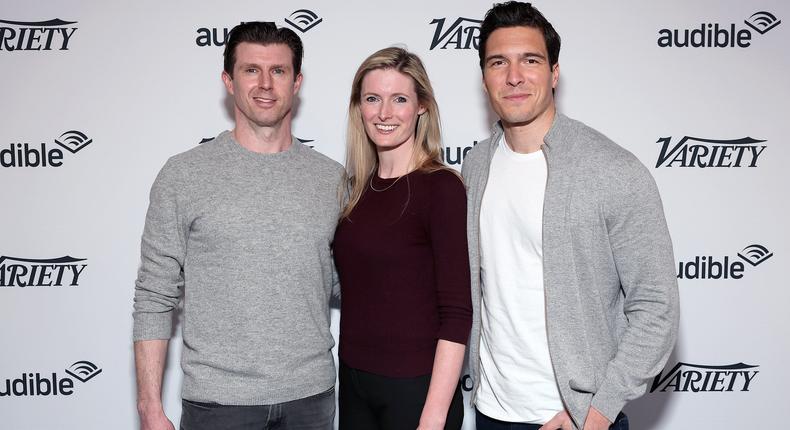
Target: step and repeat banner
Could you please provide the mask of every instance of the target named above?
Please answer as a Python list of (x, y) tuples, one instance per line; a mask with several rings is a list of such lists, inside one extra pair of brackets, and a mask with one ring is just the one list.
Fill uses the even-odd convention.
[[(441, 109), (446, 162), (459, 169), (469, 149), (487, 136), (495, 119), (483, 92), (477, 54), (479, 24), (491, 1), (316, 1), (156, 2), (52, 1), (5, 2), (0, 10), (0, 283), (0, 429), (136, 429), (135, 381), (131, 337), (133, 284), (139, 262), (139, 246), (150, 186), (166, 159), (232, 127), (232, 103), (221, 82), (222, 52), (230, 28), (243, 21), (264, 20), (294, 29), (305, 41), (304, 81), (296, 109), (293, 134), (321, 152), (343, 163), (346, 112), (352, 77), (360, 62), (373, 51), (396, 44), (418, 53), (427, 66)], [(783, 0), (671, 0), (660, 2), (542, 0), (535, 3), (562, 35), (558, 110), (590, 124), (635, 154), (651, 171), (660, 188), (674, 244), (682, 306), (679, 342), (666, 366), (650, 385), (646, 395), (626, 408), (635, 429), (747, 428), (757, 420), (780, 417), (790, 376), (786, 361), (790, 353), (790, 291), (783, 268), (790, 266), (788, 182), (790, 178), (790, 4)], [(180, 414), (180, 339), (177, 333), (171, 345), (164, 386), (165, 411), (176, 423)], [(464, 429), (475, 428), (469, 408)], [(333, 333), (337, 335), (338, 311), (333, 311)]]

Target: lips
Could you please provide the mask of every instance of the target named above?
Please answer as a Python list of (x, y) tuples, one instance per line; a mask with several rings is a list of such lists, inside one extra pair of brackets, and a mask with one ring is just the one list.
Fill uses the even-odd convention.
[(525, 100), (531, 96), (531, 94), (527, 93), (516, 93), (518, 94), (513, 94), (505, 95), (503, 98), (507, 100), (514, 101), (521, 101)]
[(277, 99), (267, 97), (263, 97), (259, 96), (257, 97), (253, 97), (253, 101), (257, 104), (262, 105), (267, 105), (267, 106), (275, 103)]
[(392, 132), (393, 131), (398, 127), (397, 125), (385, 124), (375, 124), (376, 129), (381, 132), (386, 133)]

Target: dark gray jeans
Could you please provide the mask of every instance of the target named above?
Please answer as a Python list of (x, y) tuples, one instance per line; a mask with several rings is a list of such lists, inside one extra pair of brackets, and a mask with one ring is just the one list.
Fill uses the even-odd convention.
[(249, 406), (231, 406), (182, 400), (182, 414), (179, 430), (332, 430), (335, 412), (335, 395), (334, 387), (328, 391), (302, 399), (271, 405)]

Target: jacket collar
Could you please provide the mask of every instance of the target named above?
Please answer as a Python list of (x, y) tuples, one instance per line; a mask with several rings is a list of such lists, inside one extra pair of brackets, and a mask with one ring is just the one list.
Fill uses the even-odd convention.
[[(572, 120), (560, 112), (556, 112), (551, 126), (544, 137), (544, 144), (552, 151), (556, 150), (564, 146), (565, 138), (571, 126)], [(504, 131), (500, 119), (492, 125), (490, 142), (491, 142), (490, 150), (492, 153)]]

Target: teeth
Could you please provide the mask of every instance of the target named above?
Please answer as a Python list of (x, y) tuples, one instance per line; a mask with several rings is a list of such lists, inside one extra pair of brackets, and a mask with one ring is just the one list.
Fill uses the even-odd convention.
[(385, 131), (390, 131), (394, 130), (397, 126), (398, 125), (391, 125), (377, 124), (375, 125), (378, 130)]

